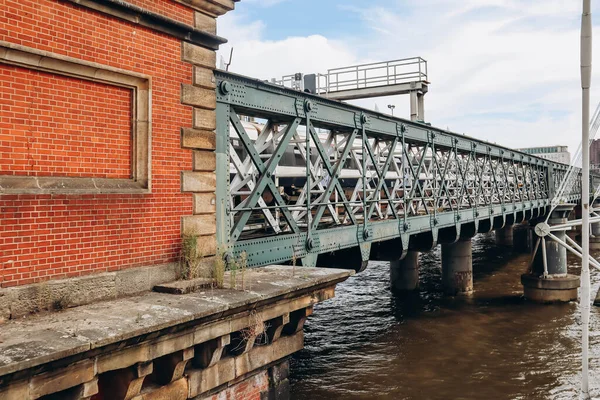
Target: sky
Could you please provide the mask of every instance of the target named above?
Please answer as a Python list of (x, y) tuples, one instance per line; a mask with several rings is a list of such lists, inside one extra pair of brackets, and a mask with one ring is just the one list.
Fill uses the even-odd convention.
[[(218, 34), (230, 41), (219, 50), (219, 55), (228, 60), (230, 49), (235, 48), (230, 71), (261, 79), (268, 79), (296, 73), (323, 73), (332, 68), (418, 56), (427, 59), (430, 85), (425, 100), (425, 121), (435, 126), (513, 148), (552, 145), (568, 145), (572, 154), (578, 148), (581, 136), (581, 95), (579, 64), (581, 1), (575, 0), (241, 0), (234, 11), (218, 19)], [(395, 115), (410, 118), (408, 95), (352, 101), (362, 107), (388, 112), (387, 104), (395, 104)], [(595, 83), (600, 84), (600, 47), (594, 46), (592, 93), (592, 112), (600, 100), (600, 91), (595, 90)], [(593, 2), (594, 37), (600, 39), (600, 2)]]

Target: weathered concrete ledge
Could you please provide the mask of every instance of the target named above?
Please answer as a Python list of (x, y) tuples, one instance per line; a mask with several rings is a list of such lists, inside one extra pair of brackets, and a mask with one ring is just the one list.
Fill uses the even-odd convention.
[(55, 313), (8, 321), (0, 330), (0, 399), (34, 399), (54, 393), (61, 398), (111, 398), (146, 399), (155, 398), (185, 399), (207, 394), (212, 390), (222, 390), (224, 385), (236, 384), (266, 368), (271, 368), (286, 357), (302, 348), (302, 327), (314, 304), (334, 296), (335, 285), (349, 277), (352, 272), (343, 270), (306, 268), (297, 269), (293, 277), (290, 267), (273, 266), (246, 271), (244, 283), (246, 290), (212, 289), (179, 296), (160, 293), (149, 293), (139, 296), (78, 307)]
[(13, 319), (46, 310), (79, 306), (96, 302), (115, 299), (138, 294), (149, 291), (156, 285), (175, 281), (178, 277), (178, 263), (167, 263), (152, 266), (129, 268), (113, 272), (96, 274), (73, 278), (54, 280), (28, 285), (0, 289), (0, 323), (5, 320)]
[(195, 292), (204, 289), (209, 289), (215, 286), (215, 282), (213, 279), (207, 278), (198, 278), (190, 280), (180, 280), (154, 286), (153, 291), (161, 293), (176, 294), (180, 295)]

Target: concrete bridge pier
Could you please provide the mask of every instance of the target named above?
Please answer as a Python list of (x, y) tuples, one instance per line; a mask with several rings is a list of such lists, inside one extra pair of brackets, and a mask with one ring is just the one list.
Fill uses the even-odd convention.
[(416, 251), (409, 251), (403, 259), (391, 261), (390, 264), (390, 279), (392, 292), (400, 294), (417, 290), (419, 287), (419, 269), (418, 260), (420, 252)]
[(500, 229), (496, 229), (495, 232), (496, 244), (500, 246), (513, 246), (514, 239), (513, 238), (513, 225), (508, 225)]
[[(600, 250), (600, 222), (596, 222), (591, 224), (591, 236), (589, 240), (590, 249), (596, 250)], [(600, 203), (599, 201), (595, 201), (593, 205), (592, 204), (593, 208), (597, 208), (600, 207)]]
[[(525, 297), (533, 301), (542, 303), (561, 302), (567, 302), (577, 299), (577, 290), (579, 286), (579, 277), (567, 274), (567, 249), (546, 236), (545, 246), (546, 254), (546, 263), (547, 273), (545, 273), (543, 254), (540, 242), (540, 248), (535, 257), (531, 273), (522, 275), (521, 280), (524, 287), (524, 293)], [(566, 223), (568, 219), (568, 215), (572, 212), (574, 205), (570, 204), (565, 204), (557, 207), (553, 212), (548, 222), (549, 226)], [(549, 228), (543, 224), (539, 224), (535, 229), (537, 236), (544, 236), (544, 230)], [(566, 230), (551, 232), (561, 240), (564, 241), (567, 234)]]
[(442, 281), (445, 293), (452, 296), (461, 295), (467, 295), (473, 292), (472, 247), (471, 238), (467, 239), (461, 239), (455, 243), (447, 244), (442, 244)]

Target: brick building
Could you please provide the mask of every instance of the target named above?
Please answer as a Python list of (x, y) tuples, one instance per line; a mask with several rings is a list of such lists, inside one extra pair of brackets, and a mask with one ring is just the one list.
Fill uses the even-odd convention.
[(215, 48), (225, 40), (216, 36), (215, 17), (231, 9), (234, 3), (230, 0), (152, 0), (112, 1), (0, 0), (0, 266), (0, 286), (6, 288), (48, 280), (123, 270), (134, 267), (160, 266), (166, 275), (178, 257), (182, 225), (206, 237), (203, 253), (208, 256), (214, 253), (214, 153), (215, 103), (212, 70), (215, 66)]

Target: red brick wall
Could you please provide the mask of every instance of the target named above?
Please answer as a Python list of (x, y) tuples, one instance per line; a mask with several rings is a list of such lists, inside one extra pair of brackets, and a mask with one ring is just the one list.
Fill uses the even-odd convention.
[[(191, 153), (180, 148), (180, 128), (192, 126), (192, 108), (180, 105), (180, 84), (192, 82), (192, 66), (181, 61), (181, 44), (177, 39), (64, 2), (52, 0), (0, 0), (0, 40), (146, 74), (152, 77), (152, 195), (0, 195), (0, 285), (4, 287), (25, 284), (52, 278), (68, 277), (129, 267), (175, 261), (179, 252), (181, 216), (192, 214), (192, 196), (180, 194), (180, 171), (192, 169)], [(169, 0), (148, 2), (172, 4)]]
[(131, 177), (131, 119), (132, 91), (127, 89), (0, 64), (0, 175), (24, 175), (123, 178)]

